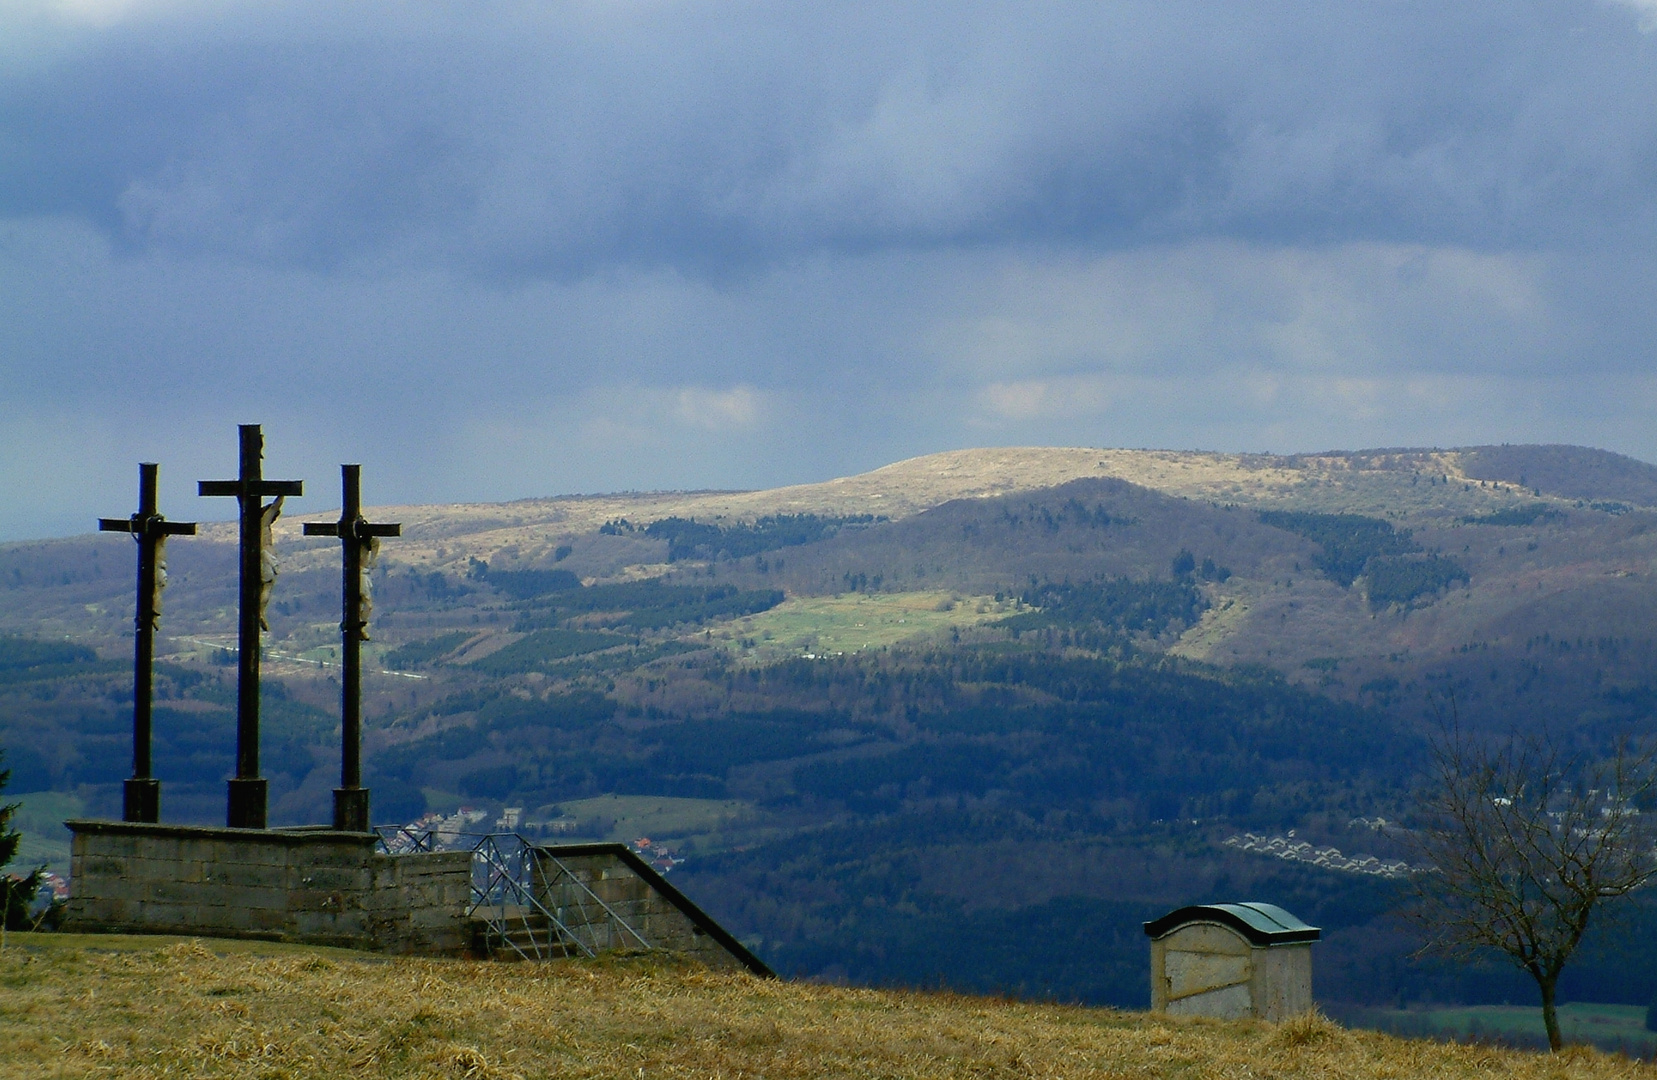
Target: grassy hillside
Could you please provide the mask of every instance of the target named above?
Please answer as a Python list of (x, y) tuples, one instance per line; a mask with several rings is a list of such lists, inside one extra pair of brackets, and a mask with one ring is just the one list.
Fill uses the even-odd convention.
[(381, 959), (334, 951), (208, 943), (20, 937), (0, 957), (0, 1075), (37, 1078), (93, 1075), (227, 1077), (649, 1077), (1185, 1077), (1514, 1078), (1646, 1078), (1657, 1069), (1584, 1048), (1557, 1058), (1480, 1046), (1444, 1045), (1347, 1030), (1310, 1016), (1282, 1024), (1179, 1022), (1138, 1014), (930, 993), (908, 993), (757, 980), (644, 959), (540, 965)]

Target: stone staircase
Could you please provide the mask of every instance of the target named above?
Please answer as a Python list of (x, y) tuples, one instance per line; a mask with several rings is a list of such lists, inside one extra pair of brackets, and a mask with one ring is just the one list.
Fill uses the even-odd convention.
[(579, 946), (565, 938), (546, 914), (534, 906), (511, 904), (481, 906), (473, 911), (470, 923), (474, 953), (494, 959), (515, 960), (546, 960), (581, 955), (582, 951)]
[[(670, 951), (693, 957), (715, 968), (741, 968), (766, 978), (774, 975), (766, 965), (631, 850), (618, 843), (538, 845), (515, 833), (491, 833), (466, 838), (470, 852), (442, 852), (442, 858), (468, 857), (471, 865), (470, 899), (461, 918), (473, 955), (512, 960), (550, 960), (568, 957), (593, 957), (608, 951)], [(381, 830), (380, 843), (393, 862), (412, 857), (430, 858), (439, 841), (431, 832), (389, 827)]]

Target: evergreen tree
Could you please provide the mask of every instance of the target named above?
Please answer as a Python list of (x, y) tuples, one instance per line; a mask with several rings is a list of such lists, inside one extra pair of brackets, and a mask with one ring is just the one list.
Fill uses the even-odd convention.
[[(22, 929), (26, 925), (30, 903), (39, 887), (40, 875), (38, 870), (18, 879), (5, 873), (5, 868), (15, 856), (21, 837), (12, 825), (19, 803), (0, 804), (0, 920), (7, 929)], [(0, 792), (4, 791), (10, 779), (10, 769), (0, 768)], [(0, 750), (0, 764), (4, 763), (4, 752)]]
[[(12, 826), (13, 818), (20, 804), (0, 804), (0, 871), (15, 857), (21, 838)], [(0, 792), (4, 791), (10, 779), (10, 769), (0, 768)], [(0, 765), (4, 764), (4, 751), (0, 749)]]

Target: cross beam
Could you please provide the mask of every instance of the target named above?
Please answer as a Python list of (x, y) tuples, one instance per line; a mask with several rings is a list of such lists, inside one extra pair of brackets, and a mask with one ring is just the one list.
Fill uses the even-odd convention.
[[(259, 424), (240, 425), (240, 470), (236, 480), (199, 481), (198, 495), (236, 497), (240, 506), (239, 642), (236, 777), (229, 781), (228, 827), (260, 829), (266, 828), (267, 784), (259, 774), (259, 708), (260, 640), (264, 608), (267, 514), (273, 523), (284, 497), (303, 495), (303, 481), (271, 481), (262, 477), (263, 438)], [(276, 503), (263, 504), (264, 496), (276, 497)], [(270, 575), (274, 580), (274, 563)]]
[(368, 790), (361, 786), (361, 641), (368, 639), (367, 626), (371, 607), (366, 574), (371, 568), (379, 538), (400, 536), (400, 523), (371, 523), (361, 515), (360, 464), (343, 464), (342, 469), (342, 506), (340, 520), (330, 523), (304, 523), (304, 535), (339, 537), (343, 550), (341, 635), (343, 672), (341, 701), (342, 723), (342, 763), (341, 786), (334, 791), (334, 829), (368, 833), (370, 826)]
[(151, 719), (154, 634), (160, 622), (162, 589), (166, 583), (164, 547), (167, 536), (196, 534), (195, 522), (169, 522), (158, 511), (158, 464), (140, 462), (139, 509), (126, 519), (99, 519), (99, 531), (131, 533), (138, 549), (135, 624), (133, 752), (133, 777), (124, 782), (123, 821), (156, 823), (159, 819), (159, 782), (151, 774)]

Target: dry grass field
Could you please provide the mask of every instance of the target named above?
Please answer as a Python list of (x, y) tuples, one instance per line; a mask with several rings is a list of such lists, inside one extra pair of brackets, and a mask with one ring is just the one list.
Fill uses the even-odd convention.
[(1559, 1057), (1417, 1041), (1342, 1029), (1315, 1016), (1283, 1024), (1171, 1022), (1138, 1014), (927, 993), (902, 993), (758, 980), (644, 958), (536, 965), (375, 958), (332, 950), (210, 942), (14, 935), (0, 957), (0, 1075), (7, 1077), (593, 1077), (1077, 1077), (1622, 1078), (1657, 1078), (1657, 1069), (1591, 1050), (1574, 1049)]

